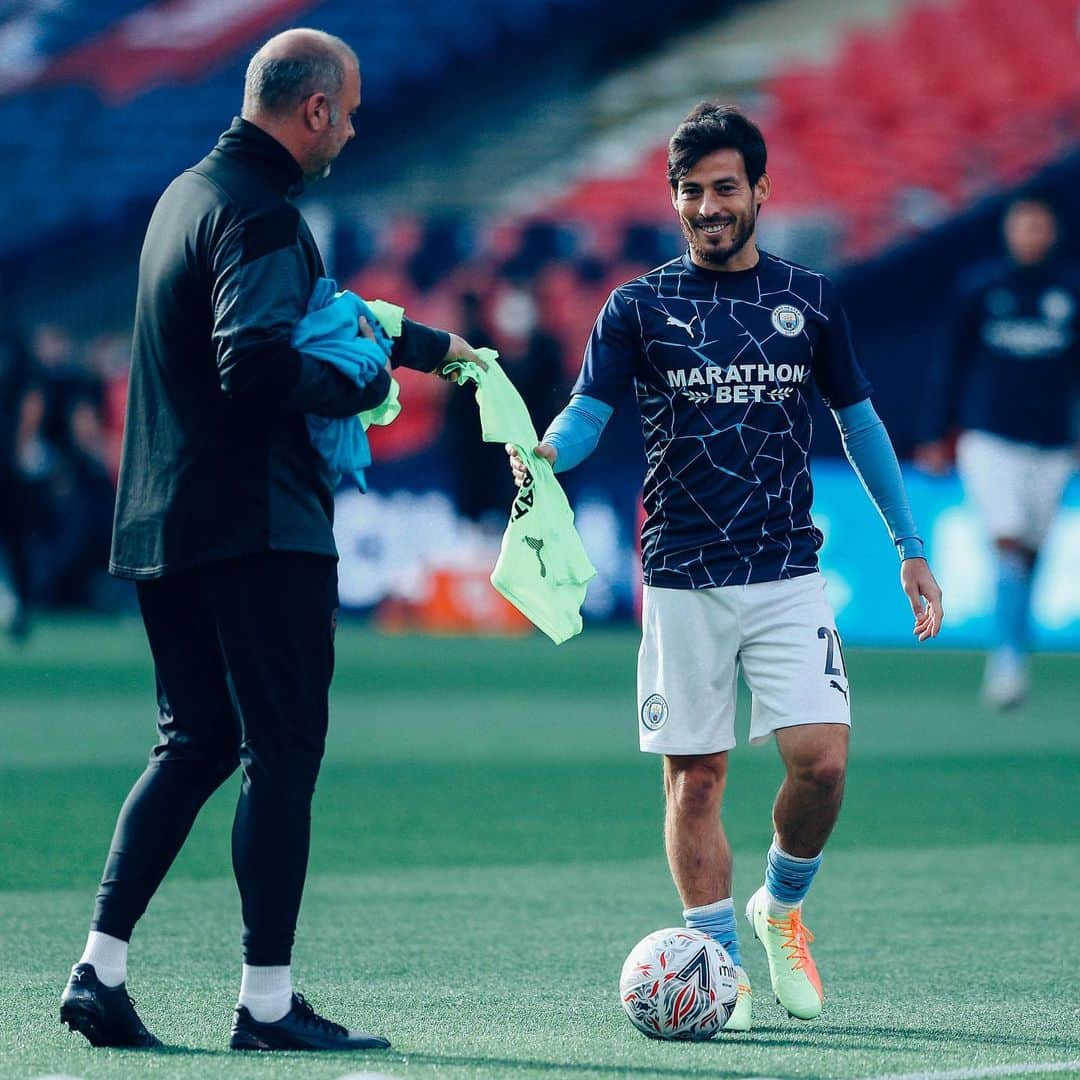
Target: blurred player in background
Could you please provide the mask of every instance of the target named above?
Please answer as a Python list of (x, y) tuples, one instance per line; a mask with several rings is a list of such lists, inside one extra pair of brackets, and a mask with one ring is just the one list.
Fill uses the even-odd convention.
[[(462, 296), (462, 316), (466, 339), (475, 346), (493, 347), (499, 354), (501, 366), (516, 387), (538, 431), (549, 423), (565, 400), (567, 386), (559, 341), (542, 327), (535, 295), (526, 286), (515, 284), (497, 291), (492, 304), (471, 290)], [(464, 517), (489, 525), (500, 537), (506, 525), (506, 508), (514, 499), (514, 489), (507, 473), (505, 457), (499, 446), (482, 441), (474, 387), (470, 386), (463, 392), (448, 396), (444, 418), (444, 441), (456, 508)]]
[[(241, 898), (245, 962), (231, 1036), (233, 1049), (354, 1050), (389, 1046), (385, 1039), (349, 1030), (318, 1015), (292, 987), (290, 959), (308, 860), (311, 800), (325, 745), (337, 607), (337, 555), (332, 532), (333, 478), (309, 440), (305, 416), (347, 417), (381, 404), (391, 387), (389, 370), (362, 386), (290, 344), (323, 267), (312, 234), (290, 199), (324, 175), (354, 133), (352, 115), (361, 103), (358, 58), (344, 42), (318, 31), (290, 29), (257, 51), (247, 70), (243, 111), (207, 157), (172, 182), (155, 207), (141, 254), (131, 377), (110, 567), (114, 575), (134, 580), (158, 683), (159, 741), (119, 815), (85, 949), (61, 998), (61, 1019), (98, 1046), (158, 1046), (138, 1017), (125, 989), (129, 937), (176, 856), (205, 800), (240, 766), (244, 774), (232, 834), (233, 864)], [(431, 372), (453, 358), (476, 359), (463, 339), (406, 320), (389, 361)], [(357, 332), (374, 336), (363, 320)]]
[(1077, 405), (1080, 386), (1080, 269), (1061, 260), (1056, 253), (1059, 228), (1055, 210), (1040, 198), (1022, 197), (1008, 205), (1003, 223), (1007, 256), (970, 270), (959, 284), (954, 305), (955, 321), (950, 350), (933, 370), (925, 412), (927, 441), (916, 450), (916, 462), (935, 474), (945, 472), (953, 462), (951, 435), (959, 429), (955, 457), (964, 486), (994, 547), (996, 563), (995, 634), (984, 677), (983, 694), (986, 702), (1002, 709), (1020, 703), (1027, 694), (1032, 580), (1038, 554), (1058, 509), (1065, 486), (1075, 463)]
[[(668, 170), (671, 198), (689, 247), (684, 255), (614, 290), (598, 317), (572, 397), (535, 451), (562, 473), (591, 454), (620, 394), (634, 384), (646, 447), (643, 638), (637, 667), (640, 748), (664, 756), (667, 855), (688, 926), (709, 933), (727, 949), (739, 971), (739, 996), (727, 1030), (749, 1030), (752, 994), (740, 955), (732, 893), (732, 856), (719, 815), (734, 732), (737, 672), (740, 665), (753, 696), (751, 742), (775, 738), (787, 772), (773, 811), (774, 833), (762, 886), (750, 899), (745, 914), (766, 951), (774, 993), (791, 1015), (807, 1020), (819, 1016), (824, 997), (800, 911), (842, 803), (850, 721), (846, 667), (816, 554), (823, 539), (810, 518), (811, 383), (834, 412), (850, 458), (889, 528), (901, 561), (901, 584), (911, 604), (919, 641), (939, 633), (942, 597), (923, 554), (891, 443), (869, 400), (871, 389), (854, 353), (844, 312), (828, 279), (756, 248), (756, 218), (771, 192), (762, 133), (736, 109), (703, 102), (691, 112), (669, 141)], [(510, 453), (516, 481), (523, 482), (528, 466)]]

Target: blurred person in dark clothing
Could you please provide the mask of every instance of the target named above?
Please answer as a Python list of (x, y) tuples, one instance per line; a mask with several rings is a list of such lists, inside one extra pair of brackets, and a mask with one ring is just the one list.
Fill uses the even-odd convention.
[(7, 630), (16, 641), (24, 640), (29, 631), (30, 586), (29, 523), (29, 493), (20, 462), (21, 451), (41, 422), (42, 400), (28, 351), (15, 333), (0, 334), (0, 551), (6, 558), (9, 582), (14, 596), (14, 608)]
[(954, 324), (950, 350), (932, 370), (925, 412), (925, 442), (916, 449), (916, 462), (932, 473), (946, 472), (953, 459), (950, 436), (959, 430), (955, 457), (964, 486), (994, 547), (996, 564), (995, 629), (984, 677), (983, 695), (987, 703), (1003, 709), (1020, 703), (1027, 694), (1032, 580), (1039, 551), (1056, 515), (1066, 483), (1075, 466), (1076, 410), (1080, 388), (1080, 268), (1058, 257), (1058, 217), (1053, 207), (1040, 198), (1024, 196), (1009, 203), (1003, 220), (1006, 256), (972, 269), (960, 280), (953, 306)]
[[(560, 342), (541, 327), (536, 300), (530, 288), (515, 286), (499, 293), (494, 300), (490, 331), (484, 321), (482, 300), (474, 291), (462, 295), (462, 312), (465, 325), (470, 327), (469, 341), (497, 349), (502, 367), (519, 392), (537, 429), (542, 431), (560, 409), (567, 389)], [(505, 453), (500, 445), (482, 442), (479, 414), (471, 392), (453, 395), (447, 404), (445, 437), (455, 469), (453, 481), (455, 503), (460, 513), (473, 521), (488, 521), (501, 530), (516, 492), (505, 466)]]
[(30, 367), (35, 395), (24, 406), (38, 418), (28, 423), (22, 439), (20, 479), (21, 513), (16, 515), (24, 536), (34, 541), (24, 543), (26, 593), (37, 603), (49, 606), (96, 607), (107, 561), (115, 491), (106, 463), (102, 424), (104, 380), (82, 360), (75, 340), (65, 328), (47, 322), (32, 329)]
[(500, 346), (500, 355), (502, 366), (520, 393), (539, 432), (543, 431), (564, 404), (569, 382), (565, 376), (561, 346), (557, 338), (545, 330), (541, 324), (536, 299), (531, 289), (518, 287), (501, 294), (496, 302), (493, 313), (494, 331)]
[[(387, 1039), (349, 1030), (318, 1015), (292, 987), (290, 962), (309, 852), (312, 796), (325, 746), (338, 598), (331, 470), (309, 441), (306, 414), (342, 419), (382, 404), (391, 390), (391, 364), (441, 373), (448, 361), (478, 359), (464, 339), (406, 320), (386, 367), (363, 386), (290, 344), (324, 268), (313, 236), (291, 199), (323, 176), (351, 137), (361, 97), (358, 58), (343, 41), (318, 31), (297, 28), (277, 35), (258, 50), (247, 68), (243, 111), (206, 157), (174, 180), (158, 201), (147, 230), (140, 261), (131, 372), (110, 567), (115, 576), (133, 580), (158, 679), (159, 741), (119, 815), (86, 946), (61, 997), (61, 1019), (98, 1046), (159, 1046), (136, 1014), (125, 987), (129, 938), (208, 798), (239, 766), (244, 774), (232, 834), (234, 870), (242, 900), (244, 966), (229, 1045), (235, 1050), (387, 1048)], [(362, 319), (356, 333), (372, 339), (374, 330)]]
[(36, 599), (49, 606), (95, 608), (102, 606), (102, 590), (107, 584), (106, 568), (108, 561), (115, 491), (107, 461), (104, 428), (99, 395), (88, 388), (83, 396), (70, 395), (65, 404), (66, 424), (48, 449), (46, 473), (36, 488), (35, 537), (32, 559), (33, 591)]
[[(470, 520), (481, 522), (501, 506), (510, 506), (505, 499), (505, 466), (500, 459), (504, 456), (491, 444), (483, 442), (474, 386), (469, 385), (463, 393), (450, 395), (445, 404), (443, 440), (451, 470), (452, 497), (459, 513)], [(462, 294), (460, 301), (463, 335), (476, 348), (498, 348), (485, 320), (483, 298), (477, 291), (469, 290)]]
[(102, 386), (100, 378), (80, 360), (74, 339), (68, 331), (58, 325), (46, 323), (36, 326), (32, 333), (32, 348), (46, 407), (42, 435), (55, 448), (60, 451), (69, 445), (71, 434), (71, 415), (77, 404), (88, 400), (96, 407), (100, 407), (102, 398)]

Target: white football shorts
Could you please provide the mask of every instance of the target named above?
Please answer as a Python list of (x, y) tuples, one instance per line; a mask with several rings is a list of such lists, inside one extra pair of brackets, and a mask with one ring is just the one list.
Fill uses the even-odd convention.
[(962, 433), (957, 443), (957, 465), (966, 493), (992, 540), (1009, 539), (1020, 542), (1032, 550), (1039, 550), (1048, 532), (1060, 505), (1063, 491), (1074, 467), (1073, 453), (1069, 448), (1049, 448), (1018, 442), (985, 432), (972, 430)]
[(729, 750), (736, 744), (735, 723), (738, 668), (752, 693), (750, 742), (765, 742), (776, 729), (811, 724), (850, 724), (848, 679), (839, 637), (821, 573), (812, 573), (795, 578), (771, 582), (690, 590), (644, 587), (641, 643), (638, 666), (638, 719), (641, 751), (669, 755), (703, 755)]

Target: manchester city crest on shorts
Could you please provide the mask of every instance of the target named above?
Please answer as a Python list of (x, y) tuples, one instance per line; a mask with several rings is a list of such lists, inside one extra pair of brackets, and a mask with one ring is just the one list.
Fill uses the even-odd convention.
[(655, 731), (664, 725), (668, 717), (668, 704), (662, 695), (656, 693), (648, 697), (642, 706), (641, 713), (642, 724), (650, 731)]
[(774, 328), (784, 336), (793, 337), (797, 336), (803, 331), (805, 324), (805, 317), (799, 309), (789, 304), (782, 304), (773, 309), (771, 319)]

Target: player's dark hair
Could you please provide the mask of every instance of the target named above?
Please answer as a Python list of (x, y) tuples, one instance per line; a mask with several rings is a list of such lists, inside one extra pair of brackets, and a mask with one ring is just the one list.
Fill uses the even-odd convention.
[(705, 101), (695, 106), (679, 125), (669, 141), (668, 152), (667, 177), (673, 190), (677, 190), (679, 181), (704, 157), (718, 150), (731, 149), (741, 153), (750, 184), (754, 185), (765, 172), (767, 157), (766, 145), (760, 129), (735, 106)]
[(1012, 195), (1004, 204), (1004, 213), (1007, 214), (1019, 206), (1034, 206), (1040, 208), (1060, 223), (1060, 210), (1052, 196), (1040, 189), (1022, 189)]

